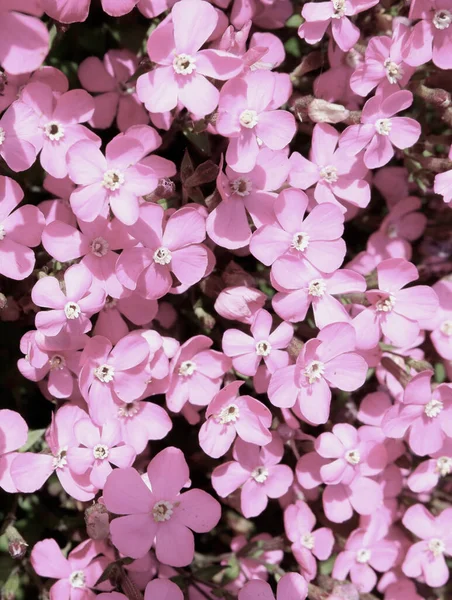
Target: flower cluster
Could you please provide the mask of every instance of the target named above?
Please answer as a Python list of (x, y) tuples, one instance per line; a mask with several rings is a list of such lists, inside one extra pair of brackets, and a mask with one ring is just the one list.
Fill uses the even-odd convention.
[[(0, 486), (5, 493), (4, 532), (11, 557), (23, 559), (5, 580), (5, 598), (49, 593), (50, 600), (201, 599), (358, 600), (362, 592), (371, 600), (450, 598), (452, 586), (447, 562), (452, 555), (452, 305), (452, 159), (451, 136), (452, 0), (411, 0), (410, 5), (372, 0), (304, 1), (300, 17), (289, 0), (0, 0), (0, 320), (17, 324), (11, 352), (23, 354), (5, 380), (12, 391), (0, 413)], [(101, 52), (93, 41), (96, 35), (112, 39)], [(23, 398), (34, 393), (36, 404)]]

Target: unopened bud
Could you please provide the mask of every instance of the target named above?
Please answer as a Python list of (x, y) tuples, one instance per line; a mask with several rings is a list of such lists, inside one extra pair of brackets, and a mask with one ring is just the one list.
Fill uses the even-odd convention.
[(9, 525), (5, 530), (5, 534), (7, 538), (8, 544), (8, 550), (11, 557), (15, 559), (20, 559), (24, 557), (26, 553), (28, 545), (22, 536), (13, 525)]
[(8, 301), (7, 302), (7, 297), (2, 293), (0, 293), (0, 310), (2, 310), (6, 308)]
[(94, 540), (104, 540), (108, 538), (109, 534), (109, 517), (107, 508), (102, 503), (96, 503), (86, 509), (85, 514), (85, 522), (88, 536)]
[(319, 98), (315, 98), (308, 106), (308, 115), (311, 120), (316, 123), (338, 123), (343, 121), (349, 117), (349, 110), (339, 104), (331, 103)]
[(264, 306), (266, 299), (266, 295), (262, 292), (254, 288), (250, 288), (242, 286), (227, 288), (220, 293), (215, 303), (214, 307), (218, 314), (227, 319), (234, 320), (249, 324), (252, 322), (256, 312)]

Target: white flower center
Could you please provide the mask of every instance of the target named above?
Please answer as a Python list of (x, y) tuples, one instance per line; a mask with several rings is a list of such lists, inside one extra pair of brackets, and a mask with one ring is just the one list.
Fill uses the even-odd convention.
[(446, 320), (441, 324), (440, 329), (443, 334), (449, 337), (451, 337), (452, 335), (452, 320)]
[(5, 140), (6, 136), (6, 134), (5, 130), (1, 127), (0, 128), (0, 146), (2, 145)]
[(152, 512), (153, 516), (155, 522), (161, 522), (168, 521), (171, 517), (173, 513), (174, 506), (171, 502), (162, 500), (156, 503), (153, 508)]
[(114, 367), (107, 364), (104, 364), (99, 366), (94, 369), (94, 374), (100, 381), (104, 383), (108, 383), (112, 381), (114, 377)]
[(242, 177), (230, 182), (230, 187), (232, 192), (240, 196), (244, 197), (249, 195), (252, 189), (252, 183), (250, 179), (245, 177)]
[(426, 416), (430, 418), (434, 418), (438, 416), (442, 411), (444, 407), (443, 403), (439, 400), (435, 399), (433, 399), (425, 405), (425, 409), (424, 409)]
[(3, 225), (0, 225), (0, 241), (1, 241), (6, 237), (6, 233), (5, 229)]
[(312, 384), (321, 379), (325, 369), (325, 364), (317, 360), (313, 360), (306, 366), (303, 372), (310, 384)]
[(109, 448), (105, 445), (101, 444), (97, 444), (99, 445), (94, 446), (93, 451), (94, 458), (101, 460), (103, 460), (107, 458), (109, 454)]
[(308, 246), (310, 241), (310, 237), (307, 233), (303, 232), (298, 232), (293, 235), (292, 243), (292, 247), (298, 251), (303, 252)]
[(116, 191), (124, 184), (125, 180), (124, 174), (120, 170), (116, 169), (111, 169), (106, 171), (103, 177), (102, 185), (111, 191)]
[(450, 474), (452, 470), (452, 458), (444, 456), (437, 459), (436, 467), (436, 471), (443, 477), (444, 477)]
[(252, 129), (257, 125), (259, 120), (258, 115), (256, 111), (251, 109), (245, 109), (241, 114), (239, 120), (241, 125), (246, 128)]
[(65, 358), (59, 355), (55, 355), (51, 357), (49, 361), (51, 370), (62, 370), (65, 366)]
[(368, 563), (371, 558), (371, 551), (368, 549), (362, 548), (356, 552), (356, 561), (359, 563), (363, 564)]
[(436, 29), (443, 30), (449, 28), (452, 22), (452, 13), (448, 10), (444, 9), (436, 12), (433, 19), (433, 23)]
[(252, 471), (251, 476), (257, 483), (264, 483), (267, 479), (269, 474), (268, 469), (264, 466), (259, 466)]
[(80, 316), (81, 312), (81, 309), (79, 305), (75, 302), (67, 302), (64, 308), (64, 311), (67, 318), (71, 320), (76, 319)]
[(389, 83), (394, 84), (398, 82), (403, 76), (403, 69), (401, 66), (394, 62), (389, 58), (387, 58), (384, 63), (384, 66), (386, 70), (386, 75)]
[(85, 587), (86, 579), (84, 572), (82, 570), (78, 570), (71, 573), (69, 577), (69, 581), (70, 585), (74, 588), (83, 588)]
[(96, 238), (92, 240), (90, 245), (91, 251), (94, 255), (98, 257), (102, 257), (106, 255), (109, 250), (109, 244), (104, 238), (100, 237), (96, 237)]
[(345, 14), (345, 0), (332, 0), (333, 5), (334, 9), (334, 14), (333, 12), (332, 18), (338, 19), (343, 17)]
[(188, 360), (183, 362), (182, 362), (179, 368), (178, 372), (180, 376), (187, 377), (192, 376), (196, 370), (196, 363), (192, 361)]
[(434, 538), (430, 540), (428, 544), (428, 548), (432, 553), (434, 557), (437, 557), (441, 555), (445, 552), (445, 546), (444, 542), (440, 539), (436, 538)]
[(140, 410), (139, 402), (133, 401), (133, 402), (122, 405), (118, 410), (117, 414), (119, 418), (131, 418), (135, 416)]
[(385, 298), (378, 300), (375, 306), (376, 311), (381, 312), (391, 312), (393, 309), (395, 305), (395, 296), (391, 294), (388, 294), (390, 295), (386, 298)]
[(60, 141), (64, 136), (65, 132), (64, 128), (60, 122), (54, 121), (49, 121), (44, 127), (44, 132), (47, 137), (52, 141)]
[(333, 166), (329, 165), (324, 167), (320, 170), (320, 177), (325, 181), (328, 183), (333, 183), (338, 181), (338, 179), (337, 168)]
[(255, 347), (256, 349), (256, 355), (261, 356), (265, 357), (269, 355), (271, 351), (272, 347), (269, 341), (263, 340), (258, 342), (257, 342)]
[(345, 454), (345, 460), (350, 464), (354, 466), (360, 463), (361, 458), (359, 450), (355, 449), (351, 450), (348, 450)]
[(68, 447), (66, 446), (59, 449), (56, 455), (54, 455), (53, 466), (55, 469), (62, 468), (67, 465), (67, 461), (66, 456)]
[(218, 416), (219, 422), (222, 424), (227, 424), (232, 422), (236, 422), (239, 418), (240, 414), (239, 407), (235, 404), (231, 404), (226, 407), (222, 409)]
[(302, 535), (300, 541), (301, 545), (310, 550), (314, 549), (315, 543), (315, 539), (312, 533), (304, 533), (306, 534)]
[(326, 289), (326, 282), (322, 279), (315, 279), (310, 282), (308, 287), (308, 291), (309, 295), (316, 297), (323, 297), (325, 293)]
[(170, 250), (169, 249), (164, 247), (160, 247), (154, 252), (153, 259), (155, 263), (162, 265), (167, 265), (171, 262), (172, 258), (172, 254)]
[(390, 132), (392, 127), (392, 123), (390, 119), (384, 118), (380, 119), (378, 119), (375, 123), (375, 127), (378, 134), (387, 136)]
[(173, 61), (173, 68), (176, 73), (184, 76), (192, 74), (196, 69), (196, 59), (190, 55), (182, 53), (183, 54), (176, 55)]

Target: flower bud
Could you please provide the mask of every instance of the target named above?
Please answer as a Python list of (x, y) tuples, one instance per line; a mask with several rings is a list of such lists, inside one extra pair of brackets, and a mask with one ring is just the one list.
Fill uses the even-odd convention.
[(85, 514), (85, 522), (88, 536), (94, 540), (103, 540), (108, 538), (109, 534), (109, 517), (107, 508), (102, 503), (95, 503), (86, 509)]
[(13, 525), (9, 525), (6, 529), (5, 532), (8, 543), (8, 550), (11, 557), (15, 559), (20, 559), (24, 557), (26, 553), (28, 545), (22, 536)]
[(237, 320), (244, 323), (251, 324), (256, 312), (264, 306), (266, 299), (266, 295), (262, 292), (254, 288), (250, 288), (242, 286), (227, 288), (220, 293), (215, 303), (214, 307), (218, 314), (227, 319), (233, 320)]
[(349, 111), (345, 107), (339, 104), (331, 103), (319, 98), (315, 98), (308, 106), (308, 115), (313, 122), (318, 123), (338, 123), (343, 121), (349, 117)]

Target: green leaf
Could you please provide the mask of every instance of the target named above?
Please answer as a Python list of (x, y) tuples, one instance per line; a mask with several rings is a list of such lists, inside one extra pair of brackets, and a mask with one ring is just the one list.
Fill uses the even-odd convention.
[(297, 14), (292, 15), (286, 22), (286, 27), (293, 28), (297, 28), (302, 24), (304, 20), (301, 15), (297, 13)]
[(286, 52), (291, 55), (297, 58), (301, 58), (301, 52), (299, 42), (299, 38), (297, 37), (291, 37), (284, 44)]
[(19, 450), (19, 452), (26, 452), (29, 450), (42, 439), (46, 429), (40, 429), (36, 430), (29, 430), (28, 437), (26, 442)]
[(440, 384), (441, 383), (443, 383), (446, 379), (446, 373), (445, 368), (443, 363), (436, 363), (434, 366), (435, 377), (435, 381)]

